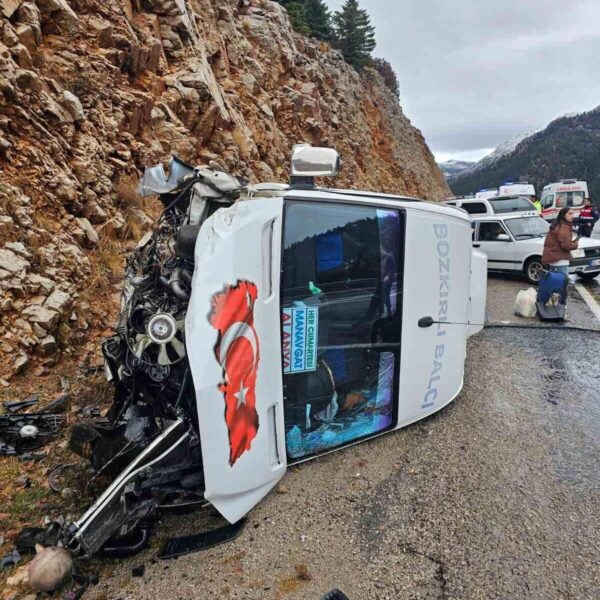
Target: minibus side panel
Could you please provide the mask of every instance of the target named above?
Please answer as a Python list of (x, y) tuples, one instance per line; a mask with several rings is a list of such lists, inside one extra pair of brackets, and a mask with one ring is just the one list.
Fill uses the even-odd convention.
[[(462, 387), (468, 330), (471, 265), (471, 227), (469, 221), (431, 212), (410, 209), (407, 213), (406, 230), (402, 344), (398, 415), (398, 427), (402, 427), (442, 408), (456, 396)], [(440, 322), (426, 327), (420, 326), (419, 322), (424, 316)]]

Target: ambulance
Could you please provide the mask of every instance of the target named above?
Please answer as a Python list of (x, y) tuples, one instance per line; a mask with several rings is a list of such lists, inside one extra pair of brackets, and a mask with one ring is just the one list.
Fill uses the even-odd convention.
[(518, 183), (508, 182), (498, 188), (498, 196), (502, 197), (505, 196), (520, 196), (528, 199), (534, 203), (536, 199), (536, 193), (534, 185), (524, 182)]
[(557, 215), (560, 210), (565, 207), (573, 208), (578, 217), (585, 199), (589, 197), (587, 182), (573, 179), (566, 179), (556, 183), (547, 184), (543, 189), (541, 200), (542, 208), (541, 216), (548, 221), (552, 221)]

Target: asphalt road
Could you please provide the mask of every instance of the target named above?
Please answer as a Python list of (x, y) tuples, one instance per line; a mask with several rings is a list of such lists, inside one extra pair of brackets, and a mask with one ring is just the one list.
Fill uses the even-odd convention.
[[(151, 550), (129, 561), (112, 561), (89, 598), (233, 598), (256, 599), (279, 598), (318, 600), (325, 591), (338, 586), (353, 600), (389, 599), (448, 600), (505, 599), (594, 600), (600, 597), (600, 401), (600, 334), (542, 328), (538, 329), (488, 329), (470, 340), (464, 391), (453, 404), (434, 417), (406, 429), (291, 469), (278, 489), (252, 512), (245, 530), (235, 542), (169, 562), (153, 559), (162, 538), (201, 531), (207, 518), (199, 515), (168, 517), (161, 523)], [(517, 280), (490, 279), (490, 315), (494, 320), (513, 319), (503, 303), (527, 285)], [(571, 311), (577, 324), (595, 325), (584, 304)], [(145, 576), (132, 579), (131, 567), (145, 564)]]
[[(527, 282), (517, 275), (499, 274), (489, 274), (487, 297), (487, 312), (486, 321), (492, 323), (505, 323), (525, 325), (546, 326), (556, 327), (556, 323), (542, 323), (537, 318), (531, 319), (522, 318), (514, 314), (514, 308), (515, 300), (519, 291), (532, 287)], [(570, 276), (571, 282), (567, 305), (567, 322), (560, 324), (562, 328), (574, 327), (589, 328), (600, 330), (600, 324), (575, 288), (574, 284), (582, 285), (600, 302), (600, 277), (584, 282), (575, 276)]]

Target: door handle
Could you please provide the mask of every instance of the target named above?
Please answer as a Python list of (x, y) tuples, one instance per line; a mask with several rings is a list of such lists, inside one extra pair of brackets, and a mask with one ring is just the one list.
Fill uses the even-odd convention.
[(473, 244), (473, 247), (478, 248), (480, 247), (480, 244)]

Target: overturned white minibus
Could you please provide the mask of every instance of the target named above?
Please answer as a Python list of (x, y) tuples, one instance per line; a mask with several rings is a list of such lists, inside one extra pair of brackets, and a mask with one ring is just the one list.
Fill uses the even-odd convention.
[(70, 448), (79, 452), (84, 440), (95, 470), (113, 476), (113, 482), (86, 514), (68, 529), (68, 546), (85, 557), (135, 531), (138, 522), (159, 507), (210, 502), (231, 524), (239, 520), (277, 484), (289, 466), (406, 426), (444, 408), (462, 389), (467, 338), (481, 329), (485, 310), (487, 265), (485, 255), (471, 248), (471, 222), (467, 214), (442, 205), (392, 195), (315, 187), (314, 177), (336, 176), (340, 162), (335, 150), (299, 145), (294, 148), (291, 185), (267, 184), (253, 186), (223, 173), (196, 169), (175, 160), (168, 179), (160, 167), (147, 170), (141, 184), (144, 194), (159, 194), (166, 208), (152, 236), (143, 239), (128, 263), (121, 315), (115, 336), (103, 343), (107, 372), (115, 384), (115, 399), (107, 423), (75, 427)]

